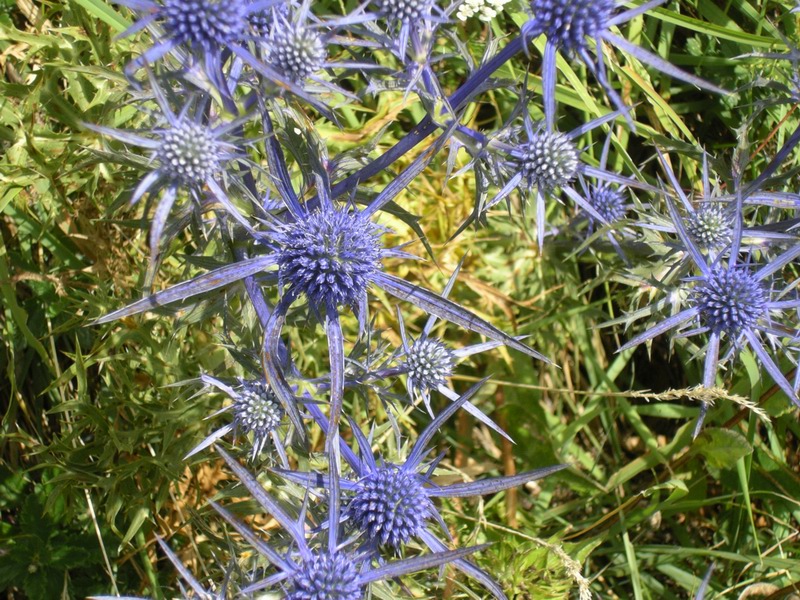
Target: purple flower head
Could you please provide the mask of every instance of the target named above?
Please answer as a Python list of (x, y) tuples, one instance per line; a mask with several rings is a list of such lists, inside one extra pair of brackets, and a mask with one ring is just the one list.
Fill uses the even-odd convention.
[(759, 321), (767, 316), (767, 295), (760, 280), (752, 273), (745, 269), (727, 268), (716, 264), (705, 276), (700, 279), (692, 292), (690, 303), (698, 309), (701, 322), (709, 329), (712, 335), (724, 334), (733, 339), (738, 339), (743, 332), (755, 329)]
[(368, 474), (356, 483), (352, 499), (348, 502), (345, 514), (350, 517), (357, 528), (367, 534), (368, 538), (381, 544), (398, 548), (419, 535), (429, 519), (433, 517), (435, 509), (431, 500), (424, 490), (421, 478), (394, 464), (387, 464)]
[(353, 561), (351, 556), (338, 552), (329, 553), (324, 551), (316, 553), (299, 564), (291, 577), (292, 587), (286, 596), (286, 600), (319, 600), (323, 599), (338, 600), (360, 600), (364, 595), (363, 585), (360, 580), (357, 564)]
[(423, 394), (442, 385), (446, 385), (453, 372), (456, 362), (456, 358), (452, 351), (442, 342), (436, 339), (424, 337), (413, 341), (405, 354), (403, 368), (407, 375), (410, 387), (415, 394)]
[(542, 67), (544, 110), (548, 128), (552, 130), (556, 117), (555, 97), (556, 75), (556, 54), (561, 52), (584, 63), (602, 86), (615, 108), (625, 114), (632, 128), (633, 123), (619, 94), (611, 85), (607, 78), (604, 53), (604, 41), (612, 48), (619, 48), (645, 63), (668, 75), (714, 92), (725, 93), (724, 91), (700, 78), (683, 71), (661, 58), (612, 33), (611, 29), (661, 4), (664, 0), (652, 0), (634, 8), (617, 12), (622, 3), (618, 3), (614, 0), (531, 0), (530, 5), (531, 19), (522, 27), (522, 36), (527, 40), (543, 35), (547, 38)]
[(380, 13), (389, 19), (404, 22), (410, 22), (422, 19), (429, 15), (434, 5), (433, 0), (373, 0)]
[(278, 246), (277, 257), (279, 282), (282, 287), (287, 286), (295, 292), (304, 294), (312, 306), (329, 307), (348, 306), (352, 308), (358, 308), (380, 268), (384, 253), (380, 243), (381, 229), (376, 225), (361, 218), (357, 212), (342, 208), (335, 208), (329, 211), (315, 211), (304, 215), (281, 228), (272, 238)]
[(733, 230), (735, 221), (731, 208), (720, 203), (706, 202), (687, 214), (685, 226), (688, 233), (701, 249), (712, 251), (717, 251), (729, 245), (732, 241)]
[(616, 8), (616, 0), (531, 0), (530, 7), (533, 17), (527, 26), (534, 31), (541, 31), (553, 45), (571, 54), (589, 51), (589, 43), (587, 39), (594, 40), (609, 28), (609, 21)]
[(247, 31), (249, 23), (248, 18), (249, 8), (252, 3), (242, 0), (163, 0), (163, 5), (160, 11), (166, 33), (177, 44), (183, 44), (206, 51), (236, 43), (242, 39)]
[(271, 28), (265, 45), (266, 49), (266, 59), (280, 72), (293, 82), (300, 83), (307, 79), (323, 67), (327, 59), (327, 42), (322, 33), (298, 19), (293, 20), (287, 17), (277, 16)]
[[(622, 191), (618, 188), (605, 183), (590, 186), (589, 191), (586, 198), (589, 203), (603, 219), (607, 223), (615, 223), (625, 218), (627, 211), (627, 201)], [(590, 220), (593, 218), (589, 216)]]
[(203, 374), (200, 380), (226, 393), (232, 401), (231, 405), (215, 413), (211, 417), (229, 411), (233, 412), (233, 422), (211, 433), (184, 458), (188, 458), (200, 452), (231, 432), (237, 437), (242, 436), (250, 439), (251, 450), (250, 455), (251, 460), (255, 460), (263, 451), (266, 445), (271, 441), (284, 466), (288, 465), (288, 460), (283, 443), (278, 433), (278, 429), (282, 425), (285, 413), (278, 399), (263, 379), (246, 380), (239, 378), (238, 386), (232, 387), (216, 378)]
[(573, 182), (578, 175), (579, 152), (573, 140), (566, 133), (545, 131), (536, 131), (515, 150), (510, 153), (517, 163), (519, 169), (529, 188), (538, 188), (544, 193), (550, 193)]
[(241, 150), (242, 142), (234, 133), (242, 124), (245, 119), (228, 122), (219, 120), (209, 102), (199, 102), (190, 96), (179, 112), (173, 111), (165, 93), (151, 74), (152, 93), (161, 112), (155, 116), (156, 122), (152, 129), (132, 131), (114, 129), (84, 123), (87, 128), (123, 142), (150, 151), (146, 164), (149, 169), (132, 193), (129, 204), (134, 205), (147, 195), (162, 193), (153, 215), (150, 232), (151, 268), (159, 254), (159, 246), (175, 204), (183, 194), (188, 194), (199, 214), (206, 211), (210, 199), (216, 200), (228, 214), (246, 228), (250, 229), (250, 225), (231, 201), (222, 184), (224, 179), (247, 195), (234, 177), (225, 177), (226, 170), (237, 163), (246, 163), (247, 159)]

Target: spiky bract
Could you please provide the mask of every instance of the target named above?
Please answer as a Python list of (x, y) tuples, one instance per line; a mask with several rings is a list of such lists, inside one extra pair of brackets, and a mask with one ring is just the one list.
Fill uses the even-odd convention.
[(312, 212), (290, 224), (277, 236), (280, 247), (277, 253), (281, 285), (290, 285), (294, 291), (304, 293), (312, 304), (321, 308), (345, 305), (355, 307), (363, 299), (369, 285), (380, 268), (381, 250), (379, 242), (380, 228), (346, 209), (333, 209)]
[(205, 126), (182, 117), (169, 129), (163, 133), (161, 143), (156, 152), (156, 157), (164, 174), (170, 179), (186, 185), (199, 185), (215, 174), (220, 170), (221, 153), (219, 145), (211, 131)]
[(587, 45), (587, 38), (596, 39), (598, 35), (608, 28), (608, 21), (615, 8), (615, 0), (531, 0), (530, 5), (533, 16), (533, 21), (530, 26), (531, 30), (544, 34), (550, 42), (570, 53), (586, 49)]
[(455, 365), (455, 358), (452, 352), (439, 340), (428, 338), (423, 338), (415, 341), (406, 354), (405, 365), (411, 385), (418, 390), (423, 392), (431, 389), (435, 389), (440, 385), (446, 384), (447, 378), (451, 376)]
[(704, 249), (717, 249), (723, 247), (731, 242), (734, 223), (733, 213), (718, 203), (702, 203), (694, 212), (687, 215), (685, 222), (686, 229), (698, 246)]
[(541, 131), (534, 134), (529, 141), (521, 145), (519, 149), (518, 160), (523, 176), (531, 186), (535, 186), (545, 191), (550, 191), (569, 183), (576, 177), (579, 163), (579, 153), (571, 139), (565, 134), (558, 132), (551, 132)]
[(165, 0), (162, 11), (164, 19), (164, 27), (174, 42), (181, 44), (185, 43), (205, 49), (225, 46), (240, 41), (248, 28), (247, 5), (241, 0)]
[(296, 23), (284, 18), (277, 18), (272, 26), (268, 40), (268, 56), (270, 63), (292, 81), (301, 82), (321, 68), (327, 57), (326, 45), (321, 33), (300, 23)]
[(292, 579), (293, 587), (286, 596), (286, 600), (361, 600), (363, 596), (363, 586), (359, 581), (359, 576), (356, 563), (347, 555), (336, 553), (319, 552), (314, 554), (310, 559), (302, 563), (295, 572)]
[(434, 507), (424, 489), (419, 475), (407, 471), (395, 465), (387, 465), (371, 473), (358, 482), (357, 491), (347, 507), (347, 513), (353, 520), (354, 524), (374, 541), (397, 548), (417, 536), (424, 527), (425, 521), (433, 515)]
[(742, 332), (753, 329), (766, 310), (767, 296), (759, 280), (745, 270), (725, 268), (721, 266), (713, 267), (709, 275), (703, 278), (702, 282), (694, 291), (694, 303), (699, 307), (701, 320), (714, 333), (724, 333), (735, 338)]

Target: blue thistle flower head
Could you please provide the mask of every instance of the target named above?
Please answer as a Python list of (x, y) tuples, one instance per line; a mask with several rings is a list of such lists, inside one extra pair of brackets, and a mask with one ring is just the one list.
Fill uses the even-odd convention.
[(426, 525), (426, 521), (433, 517), (435, 509), (423, 486), (423, 481), (420, 476), (392, 463), (379, 468), (365, 476), (356, 484), (354, 494), (347, 507), (346, 512), (359, 530), (366, 532), (369, 538), (382, 544), (398, 548), (419, 535)]
[(358, 214), (343, 208), (310, 212), (285, 227), (276, 237), (280, 245), (277, 255), (278, 271), (280, 282), (305, 295), (313, 306), (326, 307), (337, 307), (342, 305), (357, 307), (381, 266), (382, 250), (379, 240), (382, 230), (370, 221), (360, 218)]
[(456, 356), (444, 343), (434, 338), (423, 337), (414, 341), (407, 351), (404, 362), (404, 366), (412, 388), (420, 393), (424, 393), (441, 385), (446, 385), (448, 378), (452, 375), (456, 362)]
[(277, 16), (271, 26), (266, 46), (267, 50), (267, 58), (271, 64), (293, 82), (301, 82), (322, 68), (327, 58), (326, 40), (321, 32), (310, 27), (299, 20), (294, 21), (285, 16)]
[(360, 600), (363, 596), (363, 585), (360, 580), (357, 565), (350, 556), (344, 553), (323, 551), (315, 553), (298, 565), (291, 578), (292, 588), (286, 596), (286, 600)]
[(713, 334), (725, 333), (735, 340), (743, 331), (753, 330), (759, 321), (765, 314), (768, 299), (761, 282), (748, 270), (728, 268), (718, 265), (711, 270), (709, 274), (703, 277), (700, 284), (693, 290), (693, 302), (699, 309), (700, 318)]
[(608, 22), (616, 6), (615, 0), (531, 0), (530, 7), (533, 17), (530, 27), (545, 34), (550, 42), (569, 53), (576, 53), (588, 49), (587, 37), (593, 40), (600, 34), (608, 29)]
[(287, 19), (289, 15), (289, 6), (285, 2), (256, 11), (250, 12), (248, 16), (248, 20), (252, 31), (261, 39), (266, 39), (272, 30), (276, 22), (281, 18)]
[(632, 130), (635, 126), (621, 97), (608, 80), (606, 70), (604, 41), (609, 46), (626, 52), (664, 73), (716, 93), (726, 92), (694, 75), (684, 72), (662, 58), (639, 47), (612, 32), (613, 28), (628, 21), (652, 8), (655, 3), (649, 2), (618, 12), (616, 0), (530, 0), (531, 19), (522, 26), (522, 43), (542, 35), (547, 39), (543, 58), (542, 73), (544, 111), (549, 130), (553, 128), (556, 118), (556, 57), (559, 52), (584, 63), (600, 84), (615, 107), (624, 113)]
[(160, 144), (154, 154), (161, 170), (168, 179), (187, 186), (202, 186), (207, 180), (220, 172), (224, 155), (217, 137), (207, 126), (184, 117), (180, 117), (170, 128), (163, 131), (160, 136)]
[(374, 0), (380, 12), (387, 17), (392, 20), (410, 22), (423, 18), (430, 13), (433, 4), (432, 0)]
[(233, 406), (234, 420), (235, 427), (246, 434), (252, 433), (254, 437), (254, 453), (258, 454), (261, 450), (273, 431), (279, 427), (284, 416), (284, 411), (275, 395), (263, 380), (241, 380), (241, 388), (234, 398)]
[(185, 44), (207, 50), (217, 47), (224, 47), (240, 41), (248, 30), (248, 3), (241, 0), (164, 0), (163, 7), (160, 11), (167, 34), (178, 44)]
[(627, 211), (627, 205), (625, 197), (621, 190), (606, 184), (599, 184), (591, 187), (587, 196), (587, 200), (592, 207), (600, 214), (607, 223), (613, 223), (624, 219)]
[(733, 212), (719, 203), (705, 202), (687, 215), (685, 223), (686, 230), (701, 249), (716, 250), (724, 247), (731, 243), (733, 234), (734, 220)]
[(282, 423), (285, 413), (277, 397), (263, 379), (248, 380), (239, 378), (239, 385), (233, 387), (218, 379), (204, 373), (200, 379), (205, 384), (216, 388), (227, 394), (232, 403), (214, 414), (213, 416), (229, 411), (233, 413), (232, 423), (226, 425), (213, 432), (188, 453), (185, 458), (189, 458), (212, 445), (232, 431), (235, 437), (242, 435), (251, 438), (250, 460), (255, 460), (271, 440), (274, 448), (283, 465), (288, 465), (288, 461), (283, 443), (277, 432)]
[(579, 158), (579, 151), (568, 135), (560, 132), (538, 131), (533, 134), (528, 141), (520, 145), (515, 157), (517, 160), (523, 176), (528, 183), (529, 187), (536, 187), (549, 192), (572, 182), (578, 174)]

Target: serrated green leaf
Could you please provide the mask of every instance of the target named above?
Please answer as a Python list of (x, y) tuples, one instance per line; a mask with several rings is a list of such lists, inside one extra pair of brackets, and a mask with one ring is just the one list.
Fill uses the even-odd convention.
[(702, 455), (711, 467), (728, 469), (733, 467), (739, 459), (753, 452), (753, 448), (740, 433), (728, 429), (714, 428), (706, 428), (697, 438), (692, 447), (692, 452)]

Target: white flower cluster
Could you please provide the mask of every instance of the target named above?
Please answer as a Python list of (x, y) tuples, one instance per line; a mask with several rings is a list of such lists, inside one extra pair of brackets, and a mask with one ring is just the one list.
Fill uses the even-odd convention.
[(459, 7), (456, 15), (461, 21), (465, 21), (471, 17), (476, 16), (481, 20), (487, 22), (494, 18), (510, 0), (465, 0)]

